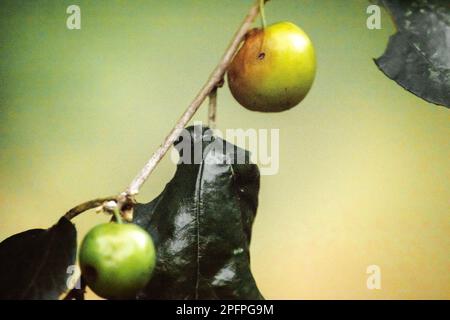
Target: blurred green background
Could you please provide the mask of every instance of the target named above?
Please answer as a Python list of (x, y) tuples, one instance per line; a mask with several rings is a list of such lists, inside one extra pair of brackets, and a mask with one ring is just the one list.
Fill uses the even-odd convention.
[[(381, 55), (394, 28), (390, 17), (382, 11), (382, 30), (367, 30), (366, 0), (339, 1), (273, 0), (266, 7), (268, 22), (289, 20), (301, 26), (312, 38), (317, 51), (318, 71), (314, 87), (302, 104), (291, 111), (278, 114), (263, 114), (247, 111), (236, 103), (225, 86), (219, 93), (218, 128), (224, 130), (230, 128), (280, 128), (280, 169), (278, 175), (262, 177), (262, 188), (252, 244), (252, 269), (265, 298), (288, 299), (343, 298), (450, 298), (450, 223), (449, 110), (426, 103), (401, 88), (378, 71), (372, 59)], [(226, 0), (116, 1), (35, 1), (1, 0), (0, 9), (0, 240), (25, 229), (50, 226), (67, 210), (80, 202), (122, 191), (162, 140), (209, 75), (253, 1)], [(143, 188), (138, 200), (146, 203), (158, 194), (173, 175), (175, 167), (167, 156)], [(92, 211), (75, 219), (80, 239), (91, 226), (109, 219)], [(66, 9), (71, 3), (81, 6), (82, 30), (68, 30)], [(368, 290), (366, 268), (371, 264), (381, 266), (382, 290)], [(195, 116), (197, 120), (206, 120), (206, 107)]]

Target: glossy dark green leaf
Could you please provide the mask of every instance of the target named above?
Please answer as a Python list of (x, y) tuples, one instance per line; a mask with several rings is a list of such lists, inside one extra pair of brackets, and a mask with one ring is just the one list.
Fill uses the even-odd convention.
[(74, 265), (76, 260), (76, 231), (74, 225), (65, 218), (61, 218), (58, 223), (49, 229), (33, 229), (12, 236), (0, 243), (0, 299), (35, 299), (44, 300), (58, 299), (67, 289), (66, 281), (71, 274), (67, 267)]
[(398, 32), (390, 38), (388, 46), (384, 54), (375, 61), (380, 70), (404, 88), (427, 101), (450, 108), (450, 0), (413, 0), (409, 1), (395, 0), (378, 0), (379, 4), (384, 6), (391, 14), (397, 27)]
[[(195, 164), (179, 163), (175, 175), (159, 196), (150, 203), (137, 205), (134, 214), (134, 222), (149, 231), (153, 238), (157, 247), (158, 260), (154, 275), (147, 288), (138, 298), (145, 299), (262, 299), (250, 269), (250, 259), (249, 250), (252, 226), (257, 210), (259, 186), (259, 171), (256, 165), (249, 163), (249, 153), (212, 135), (211, 131), (197, 126), (188, 129), (188, 133), (175, 145), (183, 158), (196, 160)], [(200, 146), (204, 152), (194, 153)], [(245, 161), (235, 164), (238, 158)]]

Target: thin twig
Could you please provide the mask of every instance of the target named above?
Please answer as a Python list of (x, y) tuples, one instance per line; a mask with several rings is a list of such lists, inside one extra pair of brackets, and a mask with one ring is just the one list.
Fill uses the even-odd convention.
[(88, 201), (78, 205), (75, 207), (66, 212), (67, 213), (63, 216), (67, 219), (70, 220), (77, 216), (83, 212), (103, 205), (104, 203), (109, 201), (113, 201), (117, 199), (117, 196), (110, 196), (108, 197), (100, 198)]
[(217, 88), (215, 88), (209, 95), (209, 99), (208, 118), (208, 127), (211, 129), (215, 129), (216, 125), (217, 107)]
[(207, 97), (214, 91), (223, 85), (224, 76), (233, 58), (245, 36), (250, 29), (253, 22), (260, 12), (260, 0), (256, 0), (255, 4), (251, 8), (232, 40), (221, 59), (219, 63), (213, 71), (205, 84), (171, 130), (162, 143), (129, 185), (127, 189), (116, 197), (110, 197), (92, 200), (79, 205), (68, 211), (65, 216), (68, 220), (72, 219), (82, 212), (102, 205), (106, 202), (112, 200), (117, 202), (117, 207), (121, 210), (123, 215), (128, 216), (126, 220), (130, 220), (130, 214), (124, 211), (129, 210), (134, 202), (134, 196), (138, 194), (141, 187), (176, 140)]
[(220, 62), (214, 70), (205, 84), (197, 95), (180, 118), (174, 127), (166, 137), (164, 141), (133, 180), (125, 192), (127, 197), (132, 197), (138, 194), (141, 187), (181, 133), (203, 102), (222, 80), (240, 44), (249, 30), (255, 18), (258, 16), (260, 8), (260, 1), (258, 0), (251, 8), (248, 14), (242, 23), (222, 58)]

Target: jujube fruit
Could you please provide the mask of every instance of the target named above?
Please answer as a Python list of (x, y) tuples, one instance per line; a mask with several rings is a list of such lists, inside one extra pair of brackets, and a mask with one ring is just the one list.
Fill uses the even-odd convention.
[(139, 291), (144, 288), (150, 279), (156, 262), (156, 256), (153, 242), (149, 234), (137, 225), (133, 224), (106, 223), (98, 225), (89, 231), (83, 240), (80, 249), (79, 260), (82, 274), (87, 284), (95, 293), (104, 298), (111, 299), (129, 299), (134, 298)]
[(243, 44), (233, 59), (228, 71), (228, 83), (232, 94), (239, 103), (249, 110), (267, 112), (278, 112), (290, 109), (300, 103), (305, 97), (309, 91), (315, 78), (316, 66), (316, 59), (313, 45), (307, 34), (295, 24), (288, 22), (280, 22), (261, 29), (252, 29), (247, 35)]

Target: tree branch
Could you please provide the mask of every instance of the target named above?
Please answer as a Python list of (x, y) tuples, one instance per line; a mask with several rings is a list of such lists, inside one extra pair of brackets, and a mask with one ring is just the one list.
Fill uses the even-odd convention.
[(126, 217), (126, 220), (130, 220), (130, 208), (134, 202), (134, 196), (138, 194), (142, 186), (178, 137), (197, 111), (207, 97), (211, 95), (211, 104), (215, 104), (215, 96), (217, 89), (223, 85), (224, 76), (233, 58), (245, 36), (250, 29), (255, 18), (259, 15), (261, 7), (261, 0), (257, 0), (243, 21), (221, 59), (219, 63), (213, 71), (204, 85), (191, 103), (165, 138), (163, 142), (132, 181), (124, 192), (115, 197), (109, 197), (88, 201), (73, 208), (66, 213), (65, 217), (70, 220), (82, 212), (99, 206), (103, 206), (107, 201), (116, 201), (118, 207)]
[(111, 201), (115, 201), (117, 198), (117, 196), (110, 196), (108, 197), (100, 198), (88, 201), (78, 205), (75, 207), (66, 212), (67, 213), (63, 216), (67, 219), (70, 220), (77, 216), (83, 212), (88, 210), (102, 206), (105, 202)]
[(179, 136), (181, 132), (210, 93), (218, 87), (222, 80), (235, 54), (249, 29), (250, 29), (254, 19), (258, 16), (260, 8), (260, 1), (256, 1), (241, 25), (227, 49), (220, 62), (214, 70), (205, 84), (197, 95), (180, 118), (174, 127), (166, 137), (164, 141), (148, 161), (131, 183), (125, 192), (128, 197), (132, 197), (138, 194), (141, 187), (158, 164)]

